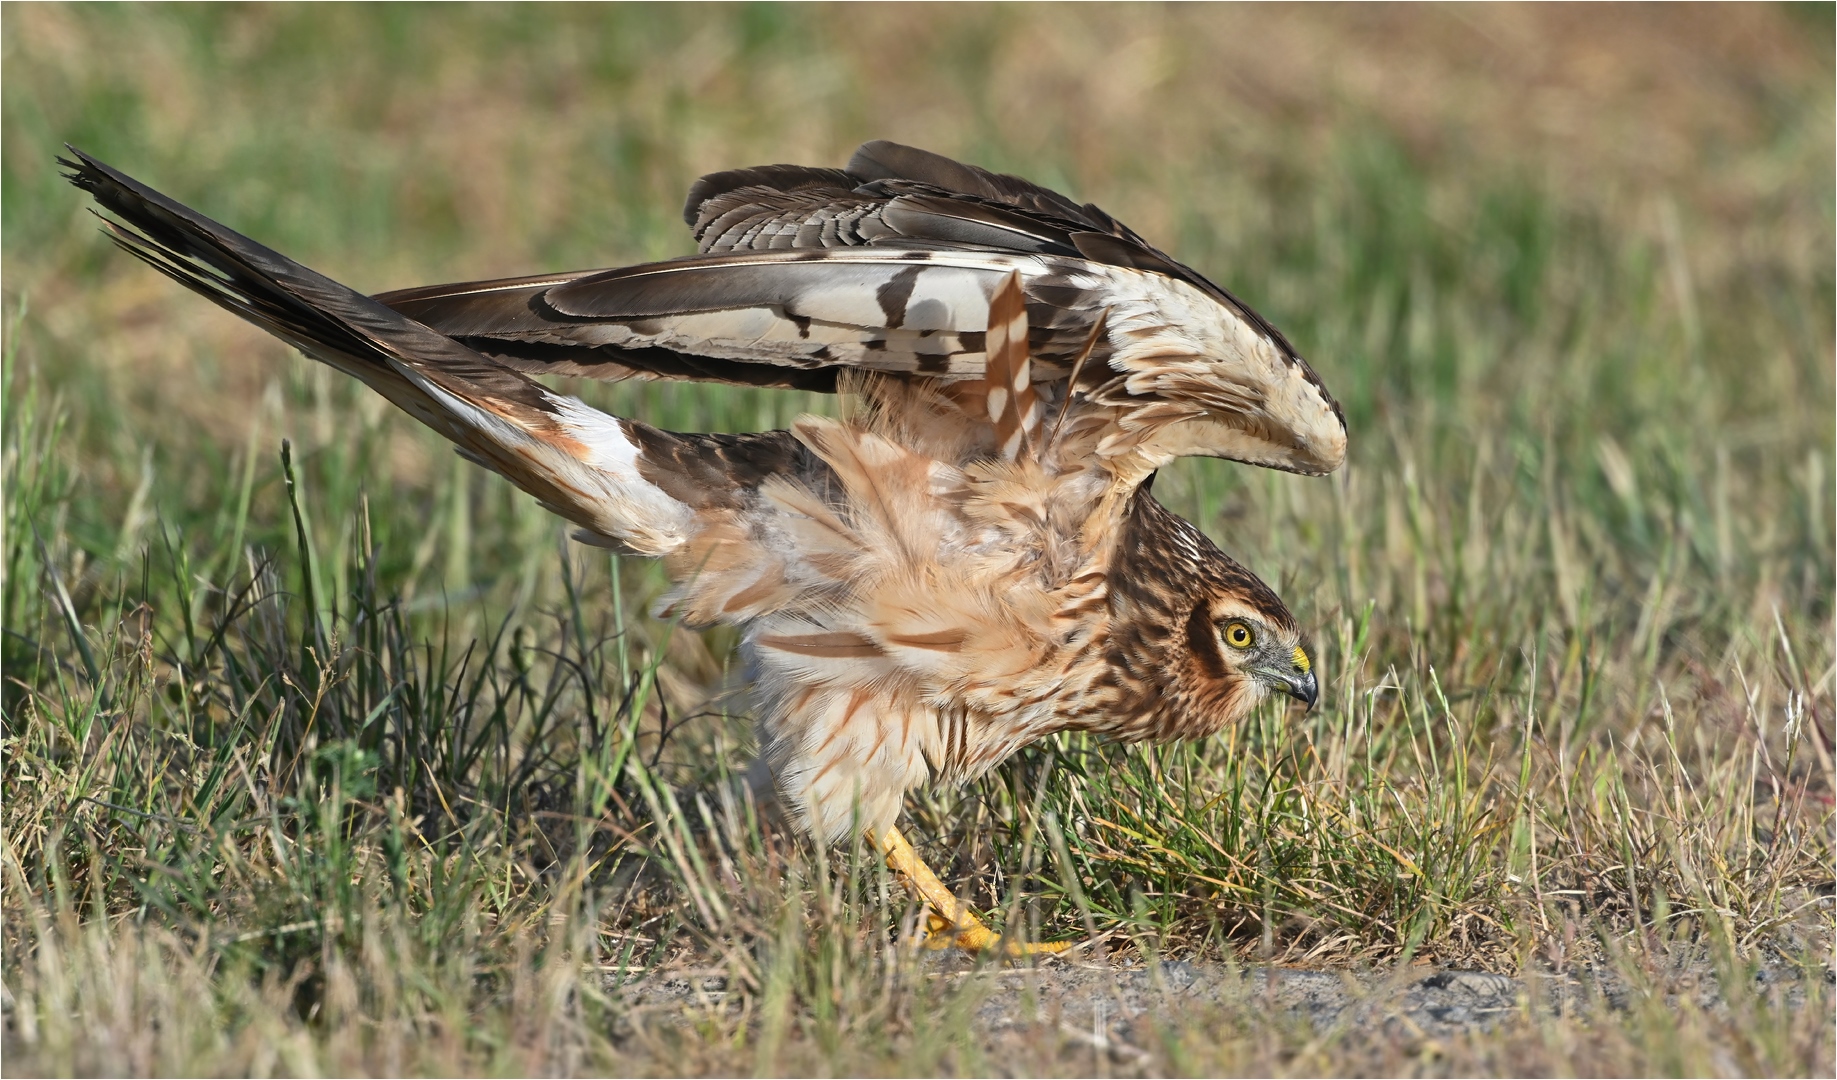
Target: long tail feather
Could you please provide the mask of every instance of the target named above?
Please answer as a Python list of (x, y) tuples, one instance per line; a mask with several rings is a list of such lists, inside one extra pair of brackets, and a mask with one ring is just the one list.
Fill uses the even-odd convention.
[(292, 344), (311, 357), (363, 380), (405, 411), (451, 440), (461, 454), (498, 472), (585, 530), (584, 539), (647, 554), (662, 554), (680, 545), (691, 525), (692, 509), (639, 475), (640, 448), (620, 421), (543, 387), (438, 332), (261, 245), (167, 197), (72, 147), (75, 160), (61, 159), (70, 180), (120, 220), (104, 219), (115, 242), (174, 280)]

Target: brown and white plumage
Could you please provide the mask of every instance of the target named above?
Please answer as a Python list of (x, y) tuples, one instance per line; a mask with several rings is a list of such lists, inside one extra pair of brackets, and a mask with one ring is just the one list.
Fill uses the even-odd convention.
[[(121, 221), (109, 225), (118, 243), (175, 279), (369, 385), (579, 526), (582, 540), (665, 560), (676, 583), (666, 608), (693, 624), (740, 623), (759, 676), (760, 713), (781, 790), (816, 836), (835, 839), (853, 823), (886, 833), (913, 785), (975, 776), (1039, 736), (1073, 727), (1129, 740), (1203, 736), (1243, 716), (1272, 690), (1313, 701), (1315, 684), (1294, 618), (1269, 588), (1152, 499), (1143, 482), (1174, 456), (1203, 453), (1303, 473), (1326, 473), (1343, 460), (1346, 430), (1337, 405), (1287, 340), (1246, 306), (1100, 211), (1028, 183), (885, 142), (865, 144), (845, 170), (771, 166), (715, 174), (696, 182), (685, 212), (701, 252), (643, 266), (411, 289), (367, 299), (77, 153), (71, 178)], [(847, 419), (802, 418), (788, 430), (736, 436), (674, 433), (600, 413), (533, 381), (538, 374), (694, 380), (855, 392), (861, 404)]]
[(1346, 432), (1338, 407), (1310, 367), (1272, 326), (1224, 290), (1160, 252), (1108, 215), (1015, 177), (999, 176), (908, 147), (878, 141), (861, 147), (846, 171), (779, 165), (714, 174), (695, 183), (684, 211), (702, 254), (622, 269), (429, 287), (384, 294), (382, 301), (520, 371), (613, 378), (680, 378), (830, 390), (848, 370), (933, 377), (948, 385), (984, 379), (990, 298), (1011, 274), (1020, 274), (1027, 309), (1032, 380), (1060, 395), (1080, 352), (1092, 348), (1078, 388), (1086, 413), (1114, 428), (1098, 448), (1110, 468), (1131, 485), (1179, 454), (1209, 454), (1308, 474), (1330, 472), (1343, 458)]

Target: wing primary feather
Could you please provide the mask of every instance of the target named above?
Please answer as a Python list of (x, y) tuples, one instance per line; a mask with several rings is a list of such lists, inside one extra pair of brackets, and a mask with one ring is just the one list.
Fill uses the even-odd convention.
[(267, 248), (71, 147), (67, 177), (119, 220), (103, 219), (116, 242), (172, 279), (332, 367), (360, 379), (416, 419), (452, 441), (464, 456), (498, 472), (605, 543), (636, 553), (663, 555), (682, 545), (693, 522), (693, 510), (640, 475), (641, 451), (620, 420), (551, 392), (524, 375), (491, 361), (447, 336)]
[(985, 384), (987, 388), (987, 408), (1001, 456), (1009, 460), (1020, 460), (1032, 454), (1032, 441), (1038, 424), (1037, 395), (1031, 380), (1027, 314), (1022, 283), (1018, 272), (1010, 273), (997, 288), (990, 302), (986, 346)]
[(1110, 310), (1107, 306), (1099, 314), (1086, 341), (1075, 359), (1066, 382), (1065, 394), (1051, 430), (1044, 441), (1043, 446), (1050, 446), (1055, 443), (1069, 411), (1070, 404), (1078, 386), (1083, 367), (1106, 330)]

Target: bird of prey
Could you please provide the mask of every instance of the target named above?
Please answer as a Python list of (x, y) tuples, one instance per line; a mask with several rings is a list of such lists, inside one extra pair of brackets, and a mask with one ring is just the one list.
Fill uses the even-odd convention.
[[(1272, 693), (1314, 704), (1318, 684), (1296, 620), (1276, 592), (1149, 494), (1155, 471), (1179, 455), (1207, 455), (1310, 475), (1334, 470), (1346, 452), (1344, 415), (1315, 372), (1268, 321), (1101, 210), (1025, 181), (882, 140), (863, 144), (844, 169), (772, 165), (714, 173), (692, 185), (684, 212), (699, 252), (645, 265), (416, 288), (368, 298), (276, 253), (72, 148), (68, 177), (108, 211), (114, 241), (168, 276), (372, 388), (577, 526), (580, 541), (662, 559), (675, 585), (663, 608), (689, 625), (738, 623), (756, 677), (758, 722), (780, 795), (812, 837), (831, 843), (861, 828), (929, 908), (932, 943), (1013, 952), (1060, 948), (1004, 942), (930, 873), (895, 825), (904, 793), (925, 782), (962, 783), (1048, 733), (1080, 729), (1123, 741), (1203, 738), (1243, 718)], [(535, 380), (541, 375), (684, 380), (846, 392), (857, 405), (843, 420), (803, 416), (788, 429), (740, 435), (680, 433), (600, 412)]]

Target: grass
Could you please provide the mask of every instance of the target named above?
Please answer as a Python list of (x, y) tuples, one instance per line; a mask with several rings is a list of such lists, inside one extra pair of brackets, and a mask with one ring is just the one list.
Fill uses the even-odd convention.
[[(1306, 718), (1275, 710), (1208, 743), (1122, 750), (1067, 736), (1037, 745), (979, 785), (914, 797), (907, 831), (972, 901), (1041, 936), (1105, 935), (1110, 954), (1384, 970), (1421, 961), (1544, 977), (1613, 975), (1631, 997), (1580, 1016), (1526, 1011), (1489, 1035), (1392, 1040), (1235, 1009), (1164, 1018), (1143, 1070), (1198, 1073), (1829, 1073), (1833, 855), (1833, 200), (1829, 9), (1626, 13), (968, 8), (4, 8), (4, 812), (4, 1032), (7, 1073), (1082, 1072), (1093, 1066), (1050, 1028), (1002, 1042), (971, 1029), (978, 991), (931, 977), (890, 931), (917, 913), (862, 850), (813, 850), (745, 795), (752, 746), (730, 632), (693, 633), (649, 618), (657, 571), (564, 542), (558, 522), (364, 395), (113, 253), (49, 162), (65, 139), (359, 288), (631, 261), (684, 251), (676, 200), (698, 172), (767, 160), (841, 161), (856, 140), (887, 134), (1037, 177), (1099, 202), (1252, 301), (1297, 340), (1347, 407), (1353, 458), (1328, 481), (1188, 460), (1155, 490), (1273, 582), (1314, 632), (1323, 706)], [(693, 387), (571, 387), (609, 410), (692, 431), (778, 427), (824, 399)], [(671, 977), (724, 980), (718, 1001), (664, 1009), (629, 991)], [(1764, 963), (1804, 971), (1809, 1001), (1790, 1008), (1750, 977)], [(1723, 987), (1713, 1007), (1679, 990), (1700, 975)]]

